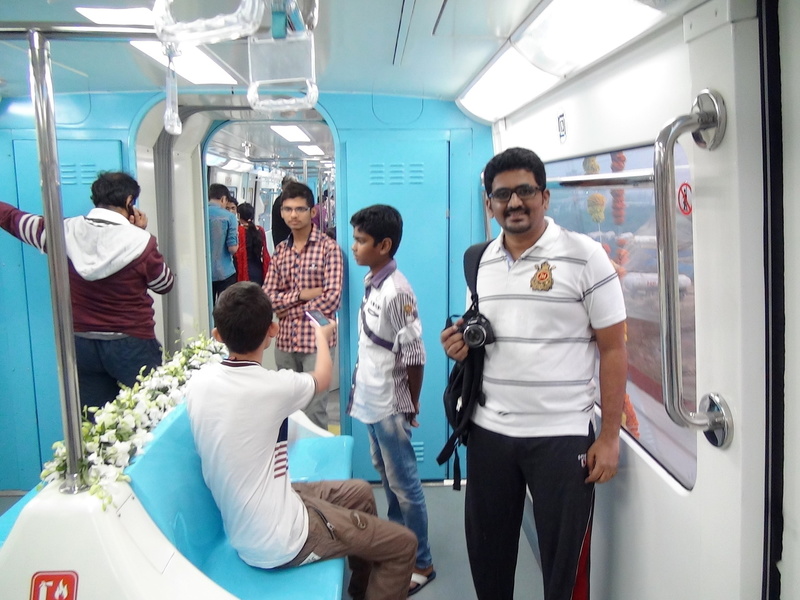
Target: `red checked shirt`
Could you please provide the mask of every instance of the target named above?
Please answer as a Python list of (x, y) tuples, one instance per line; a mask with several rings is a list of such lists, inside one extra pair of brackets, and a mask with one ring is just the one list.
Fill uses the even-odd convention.
[[(280, 322), (280, 329), (277, 341), (277, 348), (282, 351), (312, 354), (316, 353), (314, 326), (305, 316), (304, 311), (314, 309), (320, 310), (331, 321), (340, 306), (343, 278), (343, 255), (337, 243), (313, 225), (306, 245), (299, 253), (293, 246), (293, 235), (278, 245), (272, 258), (264, 288), (276, 311), (288, 308), (288, 313)], [(322, 295), (308, 301), (300, 300), (300, 290), (323, 287)], [(335, 334), (330, 343), (331, 348), (337, 343)]]

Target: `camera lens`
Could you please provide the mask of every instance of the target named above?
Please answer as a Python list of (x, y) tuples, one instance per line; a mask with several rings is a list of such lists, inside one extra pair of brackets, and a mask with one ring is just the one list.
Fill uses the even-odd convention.
[(464, 329), (463, 336), (465, 342), (468, 347), (473, 348), (481, 347), (485, 343), (486, 337), (486, 331), (482, 326), (473, 324), (468, 326)]

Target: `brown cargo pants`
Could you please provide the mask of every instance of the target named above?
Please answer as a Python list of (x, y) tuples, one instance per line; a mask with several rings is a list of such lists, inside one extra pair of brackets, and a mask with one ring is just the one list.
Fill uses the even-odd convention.
[(377, 517), (375, 501), (371, 486), (364, 480), (351, 480), (296, 483), (291, 484), (303, 501), (308, 511), (309, 529), (307, 541), (297, 556), (285, 566), (296, 566), (320, 560), (347, 556), (352, 573), (348, 591), (354, 600), (403, 600), (407, 598), (411, 573), (414, 566), (417, 544), (416, 535), (405, 527)]

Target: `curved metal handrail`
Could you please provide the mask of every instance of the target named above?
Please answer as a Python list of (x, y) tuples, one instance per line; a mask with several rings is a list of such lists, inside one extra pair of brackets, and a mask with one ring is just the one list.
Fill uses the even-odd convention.
[(722, 432), (722, 438), (716, 444), (707, 433), (710, 441), (718, 446), (726, 446), (731, 442), (732, 424), (727, 406), (718, 394), (710, 394), (703, 398), (703, 404), (713, 404), (708, 410), (690, 411), (683, 404), (682, 365), (675, 206), (676, 202), (675, 182), (674, 147), (680, 135), (692, 132), (699, 146), (710, 150), (716, 147), (723, 137), (726, 124), (726, 116), (723, 100), (714, 92), (705, 89), (695, 101), (692, 114), (680, 116), (666, 125), (659, 133), (654, 146), (654, 183), (658, 256), (662, 374), (662, 389), (666, 412), (674, 422), (681, 426), (708, 432)]

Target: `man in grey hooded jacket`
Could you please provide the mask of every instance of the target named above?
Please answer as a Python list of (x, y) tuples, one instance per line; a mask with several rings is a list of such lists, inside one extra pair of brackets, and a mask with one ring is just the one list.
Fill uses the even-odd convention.
[[(158, 250), (156, 238), (146, 231), (147, 215), (133, 206), (141, 190), (135, 179), (123, 172), (104, 172), (92, 185), (92, 200), (95, 206), (86, 216), (64, 219), (81, 404), (85, 406), (102, 406), (116, 397), (120, 383), (132, 387), (141, 370), (148, 372), (162, 363), (162, 348), (155, 335), (153, 301), (147, 290), (164, 295), (174, 286), (174, 276)], [(27, 213), (0, 201), (0, 227), (24, 242), (46, 253), (46, 236), (44, 217)]]

